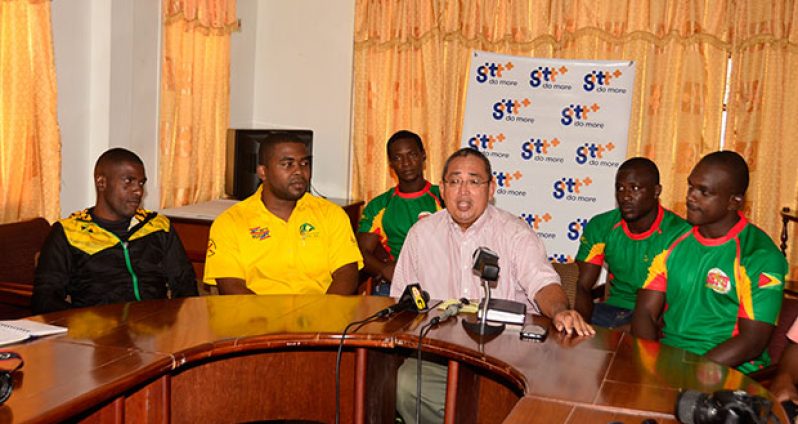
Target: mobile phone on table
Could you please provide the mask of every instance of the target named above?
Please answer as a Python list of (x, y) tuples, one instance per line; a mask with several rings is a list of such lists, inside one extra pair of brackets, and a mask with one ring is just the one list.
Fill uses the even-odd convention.
[(536, 324), (530, 323), (525, 325), (524, 325), (520, 333), (520, 338), (525, 339), (539, 341), (545, 341), (547, 334), (547, 329), (543, 326)]

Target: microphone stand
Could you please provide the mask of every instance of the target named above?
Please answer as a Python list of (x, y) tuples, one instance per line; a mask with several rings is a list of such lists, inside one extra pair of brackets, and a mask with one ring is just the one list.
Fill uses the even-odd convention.
[(481, 318), (479, 318), (477, 323), (471, 322), (464, 320), (461, 321), (464, 328), (468, 331), (479, 335), (480, 336), (493, 335), (501, 333), (505, 328), (505, 324), (501, 323), (496, 325), (487, 323), (487, 311), (490, 300), (490, 289), (489, 282), (483, 278), (480, 279), (485, 293), (484, 300), (481, 306)]

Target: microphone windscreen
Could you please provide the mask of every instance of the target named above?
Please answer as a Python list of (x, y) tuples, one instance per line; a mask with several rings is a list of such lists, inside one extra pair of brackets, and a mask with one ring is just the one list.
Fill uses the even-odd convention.
[(476, 249), (473, 255), (473, 271), (482, 279), (488, 281), (497, 281), (499, 272), (498, 258), (498, 254), (488, 248), (483, 246)]

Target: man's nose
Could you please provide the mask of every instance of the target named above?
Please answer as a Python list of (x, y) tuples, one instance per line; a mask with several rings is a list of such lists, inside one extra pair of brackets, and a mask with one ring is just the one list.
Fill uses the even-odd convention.
[(621, 193), (621, 199), (627, 201), (632, 199), (632, 195), (631, 191), (627, 190)]
[(687, 201), (693, 201), (695, 200), (695, 196), (696, 190), (693, 188), (688, 188), (686, 198)]

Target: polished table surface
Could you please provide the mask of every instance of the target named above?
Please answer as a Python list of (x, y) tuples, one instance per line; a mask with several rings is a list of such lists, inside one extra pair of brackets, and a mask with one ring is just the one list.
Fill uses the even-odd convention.
[[(304, 365), (324, 367), (306, 370), (328, 384), (305, 403), (301, 389), (284, 395), (307, 417), (329, 423), (330, 411), (311, 412), (314, 408), (329, 409), (334, 403), (334, 392), (328, 390), (334, 374), (331, 361), (345, 326), (394, 303), (385, 297), (304, 295), (300, 296), (213, 296), (101, 306), (49, 314), (32, 318), (70, 328), (68, 333), (3, 347), (20, 353), (26, 359), (22, 374), (16, 376), (13, 395), (0, 410), (0, 422), (50, 422), (76, 418), (94, 422), (192, 421), (192, 411), (206, 422), (260, 418), (271, 413), (258, 410), (251, 415), (213, 417), (200, 407), (203, 395), (181, 395), (206, 380), (208, 397), (224, 398), (226, 388), (215, 387), (226, 381), (233, 386), (262, 388), (245, 400), (240, 393), (225, 401), (256, 405), (267, 402), (257, 397), (273, 375), (289, 392), (293, 389), (291, 367), (297, 367), (295, 376), (302, 375)], [(684, 351), (598, 327), (595, 337), (573, 338), (554, 332), (543, 343), (520, 340), (517, 331), (508, 330), (489, 341), (471, 337), (460, 324), (461, 316), (434, 328), (422, 342), (424, 352), (438, 357), (457, 370), (475, 370), (470, 381), (461, 373), (458, 408), (465, 408), (470, 395), (480, 405), (473, 422), (543, 422), (639, 422), (648, 417), (660, 422), (675, 422), (672, 414), (679, 388), (710, 392), (724, 388), (743, 389), (755, 395), (770, 396), (759, 384), (740, 373)], [(374, 359), (366, 366), (365, 352), (383, 356), (415, 354), (420, 326), (441, 312), (436, 310), (423, 315), (404, 313), (368, 324), (346, 338), (347, 354), (342, 369), (347, 393), (342, 422), (385, 422), (367, 410), (375, 401), (360, 393), (376, 387), (359, 385), (357, 376), (386, 378), (385, 371), (374, 371)], [(258, 363), (231, 383), (211, 365), (219, 359), (245, 367), (248, 359)], [(273, 353), (289, 371), (282, 370), (278, 363), (262, 362)], [(299, 351), (311, 355), (294, 364), (288, 364)], [(446, 410), (449, 422), (467, 422), (461, 415), (456, 419)], [(496, 408), (486, 408), (492, 396), (498, 399)], [(109, 410), (117, 411), (114, 419), (103, 419)], [(481, 381), (482, 389), (472, 389), (467, 384)], [(152, 406), (153, 399), (161, 403), (163, 412)], [(385, 383), (392, 390), (389, 375)], [(545, 325), (546, 319), (534, 318)]]

